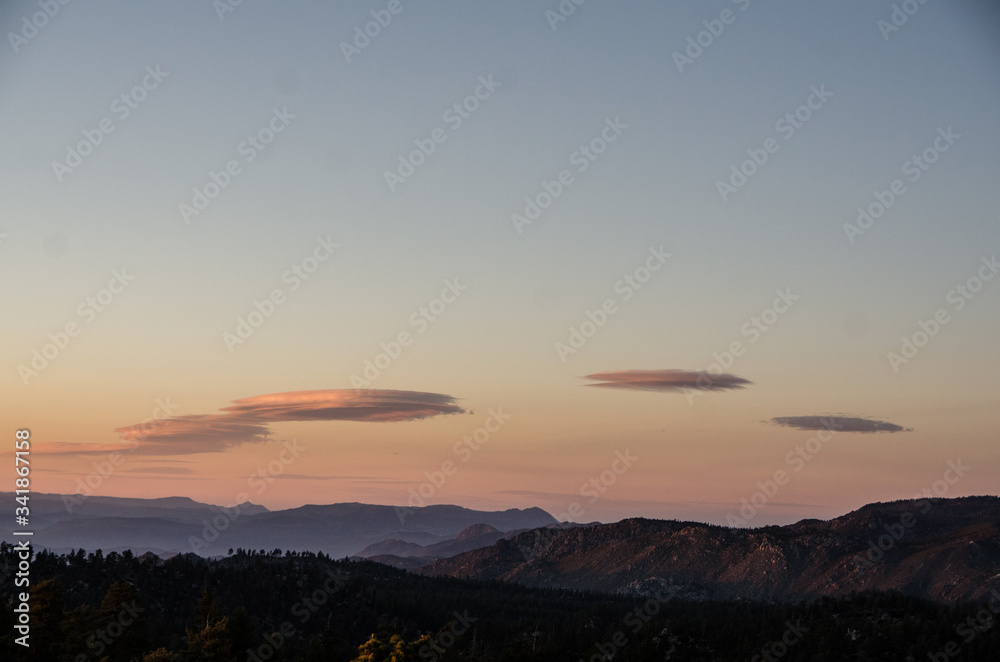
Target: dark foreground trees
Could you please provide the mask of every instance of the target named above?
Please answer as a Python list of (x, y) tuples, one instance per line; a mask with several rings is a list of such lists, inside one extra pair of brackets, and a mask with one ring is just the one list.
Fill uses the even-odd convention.
[[(868, 594), (799, 605), (692, 602), (533, 589), (504, 584), (421, 577), (369, 562), (335, 561), (321, 554), (237, 551), (226, 558), (209, 561), (190, 554), (167, 559), (111, 553), (36, 554), (31, 565), (31, 652), (14, 644), (13, 581), (5, 581), (0, 589), (0, 656), (2, 660), (34, 659), (49, 662), (187, 662), (191, 661), (264, 662), (552, 661), (597, 660), (612, 654), (615, 661), (675, 660), (749, 660), (755, 655), (784, 661), (917, 660), (951, 649), (950, 659), (991, 660), (1000, 648), (1000, 631), (989, 605), (939, 606), (897, 594)], [(0, 546), (0, 575), (16, 566), (10, 544)]]

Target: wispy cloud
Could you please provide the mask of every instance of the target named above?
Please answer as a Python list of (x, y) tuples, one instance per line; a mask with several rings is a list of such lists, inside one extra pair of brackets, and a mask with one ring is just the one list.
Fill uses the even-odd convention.
[(861, 417), (838, 415), (812, 416), (803, 416), (779, 417), (770, 419), (770, 424), (802, 430), (833, 430), (839, 432), (874, 433), (892, 433), (904, 431), (912, 431), (912, 428), (907, 428), (893, 423)]
[(293, 480), (306, 480), (332, 482), (374, 483), (377, 484), (389, 484), (394, 485), (405, 484), (405, 482), (399, 479), (385, 477), (365, 476), (335, 475), (312, 475), (297, 473), (286, 473), (281, 474), (282, 480), (288, 479)]
[(114, 429), (124, 441), (137, 442), (151, 450), (153, 446), (164, 446), (156, 449), (158, 453), (183, 453), (219, 451), (227, 447), (251, 443), (260, 443), (268, 440), (269, 429), (266, 423), (254, 421), (251, 416), (242, 417), (224, 415), (189, 415), (157, 420), (153, 423), (139, 424)]
[(136, 453), (163, 455), (212, 452), (220, 452), (235, 446), (267, 442), (270, 438), (270, 424), (276, 422), (315, 421), (403, 422), (447, 414), (465, 413), (452, 396), (414, 391), (337, 389), (274, 393), (239, 399), (222, 409), (223, 414), (190, 415), (161, 419), (154, 422), (115, 428), (122, 440), (132, 443)]
[[(46, 442), (38, 444), (37, 448), (32, 447), (32, 451), (42, 454), (51, 455), (71, 455), (105, 457), (112, 453), (121, 453), (126, 452), (135, 447), (135, 443), (125, 447), (122, 443), (97, 443), (55, 442)], [(47, 469), (47, 473), (54, 473), (56, 469)], [(78, 472), (65, 472), (75, 474)]]
[(595, 373), (584, 378), (601, 382), (586, 385), (596, 387), (630, 389), (653, 391), (682, 392), (686, 390), (719, 391), (742, 389), (753, 382), (728, 373), (712, 374), (702, 371), (690, 371), (675, 369), (664, 369), (662, 370), (626, 370)]
[(457, 406), (455, 398), (447, 395), (413, 391), (348, 389), (344, 390), (322, 390), (279, 393), (256, 396), (235, 400), (232, 405), (222, 408), (229, 416), (246, 417), (256, 421), (290, 421), (335, 420), (379, 422), (398, 422), (430, 417), (443, 414), (464, 413), (463, 409)]

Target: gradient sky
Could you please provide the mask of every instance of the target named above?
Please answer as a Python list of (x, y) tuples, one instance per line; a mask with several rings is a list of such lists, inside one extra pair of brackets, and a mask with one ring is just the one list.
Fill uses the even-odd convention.
[[(242, 493), (271, 508), (348, 501), (402, 505), (447, 460), (457, 469), (423, 501), (492, 509), (538, 506), (558, 515), (579, 502), (584, 522), (637, 515), (722, 522), (779, 470), (791, 477), (748, 522), (752, 526), (839, 515), (869, 502), (911, 497), (945, 478), (950, 460), (969, 466), (946, 495), (997, 494), (1000, 350), (1000, 278), (986, 282), (959, 307), (956, 291), (1000, 250), (1000, 12), (988, 1), (927, 2), (892, 33), (893, 2), (587, 2), (552, 28), (558, 1), (444, 2), (401, 0), (401, 11), (349, 63), (341, 46), (390, 2), (245, 2), (221, 16), (210, 2), (69, 3), (28, 39), (12, 38), (39, 9), (36, 2), (5, 3), (0, 13), (7, 42), (0, 49), (0, 175), (5, 191), (0, 220), (0, 265), (4, 278), (2, 430), (32, 429), (34, 491), (73, 493), (89, 476), (96, 495), (156, 497), (179, 495), (229, 505)], [(746, 350), (725, 369), (745, 387), (686, 395), (671, 385), (678, 373), (653, 373), (655, 384), (621, 389), (626, 370), (702, 372), (736, 340)], [(906, 428), (896, 432), (838, 432), (802, 465), (787, 456), (816, 433), (770, 420), (826, 415), (871, 419)], [(359, 410), (351, 379), (404, 331), (413, 339), (376, 378)], [(233, 159), (241, 169), (207, 208), (186, 223), (179, 208)], [(565, 168), (574, 179), (536, 221), (517, 230), (512, 218)], [(437, 130), (446, 137), (406, 181), (390, 189), (384, 174)], [(898, 178), (904, 188), (881, 217), (851, 243), (844, 229)], [(224, 338), (277, 288), (285, 298), (251, 336), (231, 350)], [(614, 312), (577, 352), (560, 354), (556, 346), (610, 298)], [(105, 118), (115, 127), (70, 173), (52, 167)], [(904, 364), (888, 359), (941, 308), (949, 320)], [(769, 144), (768, 160), (724, 201), (717, 183)], [(37, 375), (22, 370), (70, 322), (80, 330)], [(455, 453), (454, 444), (486, 424), (491, 409), (509, 416), (474, 453)], [(284, 273), (314, 256), (319, 238), (339, 245), (298, 288)], [(618, 119), (615, 141), (580, 173), (575, 153)], [(239, 146), (277, 113), (293, 117), (262, 151)], [(934, 145), (941, 133), (956, 135), (914, 182), (908, 161)], [(781, 290), (799, 298), (761, 333), (751, 329)], [(121, 271), (133, 279), (98, 313), (87, 304)], [(464, 287), (432, 322), (415, 320), (449, 283)], [(782, 119), (809, 101), (814, 89), (830, 93), (792, 133)], [(620, 280), (649, 262), (659, 268), (627, 299)], [(675, 54), (710, 36), (704, 21), (721, 32), (679, 71)], [(484, 98), (460, 125), (445, 112), (478, 90)], [(173, 417), (145, 436), (128, 427), (164, 412)], [(145, 79), (149, 88), (125, 117), (119, 101)], [(280, 472), (259, 493), (247, 477), (270, 466)], [(603, 472), (606, 480), (593, 504), (579, 489)], [(118, 447), (127, 449), (108, 477), (95, 474)], [(278, 459), (293, 439), (302, 450), (287, 464)], [(601, 373), (618, 386), (588, 388)]]

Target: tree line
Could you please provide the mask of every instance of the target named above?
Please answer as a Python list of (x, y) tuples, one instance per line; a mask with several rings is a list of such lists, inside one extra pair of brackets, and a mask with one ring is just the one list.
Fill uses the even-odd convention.
[[(964, 660), (993, 660), (1000, 647), (1000, 628), (993, 627), (995, 614), (985, 605), (942, 606), (897, 593), (868, 593), (791, 605), (750, 602), (703, 602), (525, 587), (511, 584), (419, 576), (369, 561), (335, 560), (321, 553), (235, 549), (223, 558), (205, 559), (189, 553), (162, 559), (153, 555), (79, 550), (65, 554), (38, 551), (32, 561), (30, 650), (15, 644), (14, 582), (6, 580), (0, 592), (0, 659), (54, 662), (271, 662), (548, 661), (571, 662), (610, 659), (626, 662), (652, 660), (724, 660), (779, 659), (783, 661), (918, 660), (948, 650)], [(0, 573), (10, 577), (18, 561), (12, 545), (1, 543)]]

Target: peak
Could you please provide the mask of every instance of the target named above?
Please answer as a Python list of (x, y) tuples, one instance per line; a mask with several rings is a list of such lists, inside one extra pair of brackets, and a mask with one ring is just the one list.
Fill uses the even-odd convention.
[(488, 534), (496, 533), (500, 533), (500, 531), (491, 525), (485, 524), (475, 524), (467, 527), (454, 536), (453, 540), (461, 540)]

